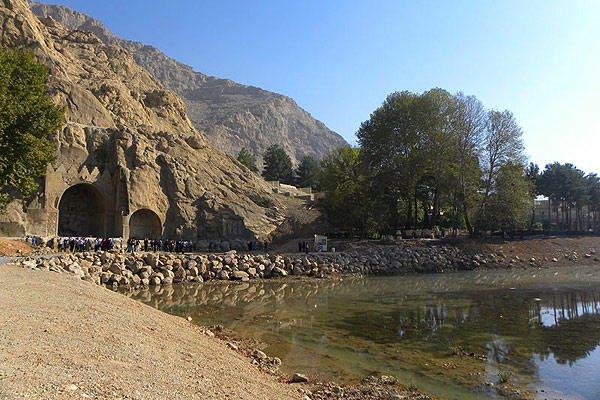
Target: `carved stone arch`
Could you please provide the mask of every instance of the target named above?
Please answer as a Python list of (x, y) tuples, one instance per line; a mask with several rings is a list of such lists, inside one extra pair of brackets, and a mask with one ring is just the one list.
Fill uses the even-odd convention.
[(160, 217), (153, 211), (145, 207), (134, 212), (129, 219), (129, 237), (134, 237), (138, 239), (159, 239), (162, 234), (162, 223)]
[(105, 235), (106, 211), (106, 205), (104, 197), (100, 191), (93, 184), (87, 183), (78, 183), (67, 188), (61, 196), (58, 206), (58, 236), (97, 237), (101, 237)]

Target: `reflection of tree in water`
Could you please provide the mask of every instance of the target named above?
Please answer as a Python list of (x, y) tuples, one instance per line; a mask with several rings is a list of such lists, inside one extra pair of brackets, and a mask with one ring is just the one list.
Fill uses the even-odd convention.
[[(304, 317), (309, 321), (312, 310), (330, 307), (334, 315), (327, 325), (331, 330), (379, 344), (395, 344), (420, 351), (449, 355), (457, 347), (478, 354), (485, 354), (496, 369), (507, 368), (529, 379), (536, 379), (538, 371), (536, 357), (543, 360), (553, 355), (558, 363), (570, 365), (577, 360), (585, 357), (600, 344), (600, 289), (573, 290), (461, 290), (456, 288), (433, 295), (416, 279), (402, 287), (386, 285), (384, 280), (376, 288), (361, 280), (338, 282), (261, 283), (213, 285), (186, 285), (158, 288), (142, 291), (134, 296), (149, 304), (174, 314), (187, 315), (194, 307), (204, 307), (205, 313), (210, 312), (210, 319), (226, 313), (235, 318), (237, 324), (251, 324), (267, 312), (279, 318), (304, 310)], [(442, 286), (445, 277), (441, 277), (433, 283)], [(312, 328), (312, 322), (306, 322), (307, 331)], [(348, 307), (342, 312), (332, 307)]]
[(592, 292), (577, 292), (554, 298), (552, 309), (554, 318), (554, 325), (542, 327), (545, 346), (554, 354), (555, 359), (558, 363), (571, 365), (579, 359), (587, 357), (600, 343), (600, 306), (598, 293)]
[[(589, 355), (600, 343), (600, 292), (585, 292), (581, 291), (532, 293), (526, 291), (518, 292), (478, 291), (480, 292), (447, 293), (442, 296), (430, 296), (425, 300), (417, 298), (399, 300), (396, 309), (383, 312), (360, 312), (342, 319), (338, 326), (375, 343), (395, 343), (438, 353), (451, 351), (455, 347), (461, 347), (467, 351), (486, 355), (499, 366), (509, 366), (521, 374), (533, 377), (537, 375), (536, 355), (545, 360), (552, 354), (558, 363), (572, 363)], [(549, 326), (542, 324), (542, 312), (554, 317), (553, 323)], [(544, 302), (533, 300), (537, 296), (541, 296)]]

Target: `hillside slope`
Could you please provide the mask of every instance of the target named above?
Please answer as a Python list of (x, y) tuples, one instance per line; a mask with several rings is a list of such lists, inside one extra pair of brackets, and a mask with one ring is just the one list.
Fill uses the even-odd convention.
[(50, 16), (63, 25), (72, 30), (79, 30), (92, 32), (106, 44), (117, 44), (131, 53), (137, 63), (146, 69), (167, 88), (176, 92), (185, 102), (190, 120), (198, 130), (206, 134), (208, 140), (216, 148), (235, 157), (242, 147), (246, 147), (260, 160), (266, 148), (272, 144), (280, 144), (296, 164), (306, 155), (318, 158), (336, 148), (346, 144), (345, 140), (296, 104), (291, 98), (255, 87), (242, 85), (227, 79), (221, 79), (205, 75), (169, 57), (154, 47), (120, 38), (105, 28), (101, 22), (84, 14), (62, 6), (31, 2), (31, 9), (38, 16)]

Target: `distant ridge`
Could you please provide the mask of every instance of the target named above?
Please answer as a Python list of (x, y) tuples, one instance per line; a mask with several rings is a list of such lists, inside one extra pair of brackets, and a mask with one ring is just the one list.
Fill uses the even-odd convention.
[(147, 70), (166, 87), (176, 92), (184, 100), (189, 118), (197, 129), (205, 134), (209, 142), (218, 149), (228, 154), (235, 156), (242, 147), (249, 149), (260, 161), (267, 147), (273, 144), (280, 144), (296, 164), (306, 155), (318, 158), (336, 148), (346, 144), (345, 140), (296, 104), (291, 98), (255, 87), (238, 84), (230, 80), (207, 76), (169, 57), (154, 47), (137, 42), (122, 39), (111, 32), (98, 20), (64, 6), (30, 2), (31, 11), (38, 16), (45, 17), (49, 16), (69, 29), (93, 32), (106, 44), (117, 44), (131, 53), (138, 64)]

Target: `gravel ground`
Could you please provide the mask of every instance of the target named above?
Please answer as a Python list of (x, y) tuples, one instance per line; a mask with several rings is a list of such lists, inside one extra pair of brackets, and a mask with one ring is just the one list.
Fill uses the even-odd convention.
[(304, 397), (295, 386), (282, 383), (251, 365), (250, 360), (231, 350), (219, 339), (209, 337), (198, 327), (182, 318), (171, 316), (101, 287), (69, 276), (49, 272), (25, 270), (16, 266), (4, 265), (0, 267), (0, 399), (254, 399), (300, 399)]

